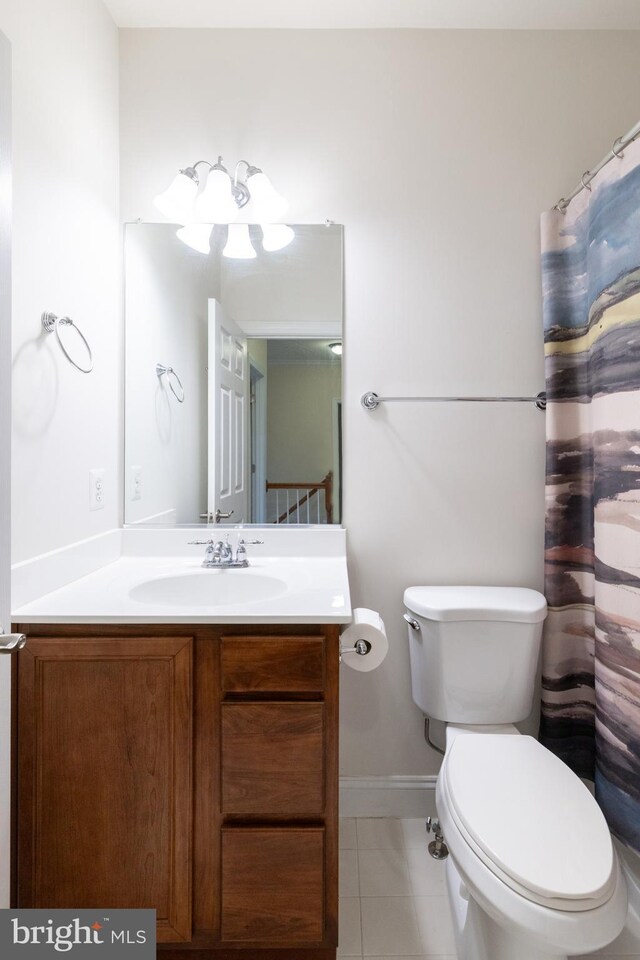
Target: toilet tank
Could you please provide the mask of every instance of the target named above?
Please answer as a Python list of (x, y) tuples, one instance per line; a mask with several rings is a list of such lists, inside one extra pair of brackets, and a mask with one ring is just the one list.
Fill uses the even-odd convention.
[(527, 718), (532, 707), (543, 622), (546, 615), (546, 601), (540, 593), (531, 589), (510, 587), (414, 586), (404, 592), (404, 601), (408, 616), (414, 622), (408, 626), (413, 700), (427, 716), (444, 721), (468, 724), (513, 723)]

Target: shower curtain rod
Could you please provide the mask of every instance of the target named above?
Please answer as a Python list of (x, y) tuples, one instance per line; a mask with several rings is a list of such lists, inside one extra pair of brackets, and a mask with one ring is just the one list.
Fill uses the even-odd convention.
[(627, 146), (640, 136), (640, 121), (623, 136), (617, 138), (614, 142), (610, 151), (597, 165), (593, 170), (588, 170), (583, 173), (580, 183), (568, 197), (560, 199), (554, 208), (564, 215), (570, 203), (583, 189), (590, 189), (589, 185), (592, 179), (614, 158), (620, 158), (625, 147)]

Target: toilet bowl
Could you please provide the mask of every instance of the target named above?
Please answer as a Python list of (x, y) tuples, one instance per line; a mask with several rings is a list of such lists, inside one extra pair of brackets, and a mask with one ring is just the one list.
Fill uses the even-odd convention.
[(466, 917), (465, 941), (459, 950), (460, 960), (532, 960), (567, 957), (599, 950), (615, 939), (624, 924), (627, 906), (626, 889), (604, 817), (588, 790), (566, 765), (529, 736), (509, 736), (515, 729), (488, 734), (461, 728), (447, 730), (448, 745), (437, 785), (436, 802), (439, 818), (450, 852), (448, 887), (452, 902), (457, 898), (472, 898), (480, 909), (475, 917)]
[(604, 817), (588, 789), (564, 763), (531, 737), (520, 735), (513, 723), (526, 717), (531, 709), (537, 656), (546, 605), (540, 593), (512, 588), (445, 588), (415, 587), (404, 592), (409, 627), (413, 697), (426, 714), (447, 721), (445, 754), (437, 784), (435, 805), (450, 854), (447, 864), (447, 884), (459, 960), (560, 960), (598, 950), (614, 940), (624, 925), (627, 907), (626, 886)]

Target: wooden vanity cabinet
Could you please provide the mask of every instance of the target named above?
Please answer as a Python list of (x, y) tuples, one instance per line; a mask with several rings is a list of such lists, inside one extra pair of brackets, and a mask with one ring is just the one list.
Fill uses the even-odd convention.
[(200, 952), (210, 958), (333, 959), (337, 943), (338, 715), (339, 630), (338, 626), (156, 625), (14, 625), (29, 638), (18, 657), (16, 692), (16, 757), (15, 904), (24, 907), (152, 907), (158, 911), (158, 955), (175, 960)]

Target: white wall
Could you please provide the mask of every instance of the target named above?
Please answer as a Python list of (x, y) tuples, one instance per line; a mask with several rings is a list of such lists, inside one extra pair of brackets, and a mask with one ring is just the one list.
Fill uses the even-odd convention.
[[(0, 0), (0, 27), (11, 41), (13, 60), (13, 516), (13, 561), (19, 561), (117, 526), (120, 516), (120, 437), (121, 397), (118, 193), (118, 33), (101, 0)], [(94, 352), (95, 370), (87, 377), (70, 366), (55, 342), (41, 331), (40, 316), (43, 310), (73, 317), (86, 335)], [(89, 468), (106, 468), (106, 507), (99, 512), (89, 513)]]
[(322, 480), (333, 467), (333, 399), (341, 397), (341, 368), (339, 363), (275, 363), (268, 366), (267, 441), (267, 472), (269, 480), (276, 482), (314, 482)]
[[(208, 298), (219, 295), (218, 256), (205, 257), (186, 246), (175, 236), (175, 227), (129, 223), (126, 228), (125, 249), (126, 286), (125, 307), (127, 319), (125, 338), (126, 365), (125, 378), (126, 411), (125, 428), (125, 521), (131, 523), (152, 519), (171, 510), (176, 523), (197, 523), (200, 514), (207, 509)], [(157, 362), (174, 368), (184, 388), (184, 400), (180, 404), (171, 391), (166, 376), (156, 377)], [(141, 469), (141, 499), (131, 500), (133, 467)]]
[(407, 584), (460, 582), (541, 585), (543, 534), (543, 418), (532, 406), (395, 405), (367, 414), (358, 401), (367, 389), (389, 394), (536, 394), (543, 386), (538, 243), (538, 214), (572, 188), (584, 169), (605, 155), (614, 138), (636, 123), (640, 34), (632, 32), (356, 31), (128, 31), (121, 33), (121, 119), (123, 217), (156, 219), (151, 200), (180, 165), (220, 153), (231, 163), (242, 157), (261, 166), (292, 202), (291, 221), (334, 221), (345, 223), (346, 309), (344, 372), (345, 463), (344, 502), (354, 603), (377, 606), (386, 620), (392, 650), (383, 667), (371, 674), (342, 671), (342, 772), (351, 776), (435, 772), (439, 759), (423, 746), (421, 713), (411, 704), (407, 642), (401, 617), (403, 589)]

